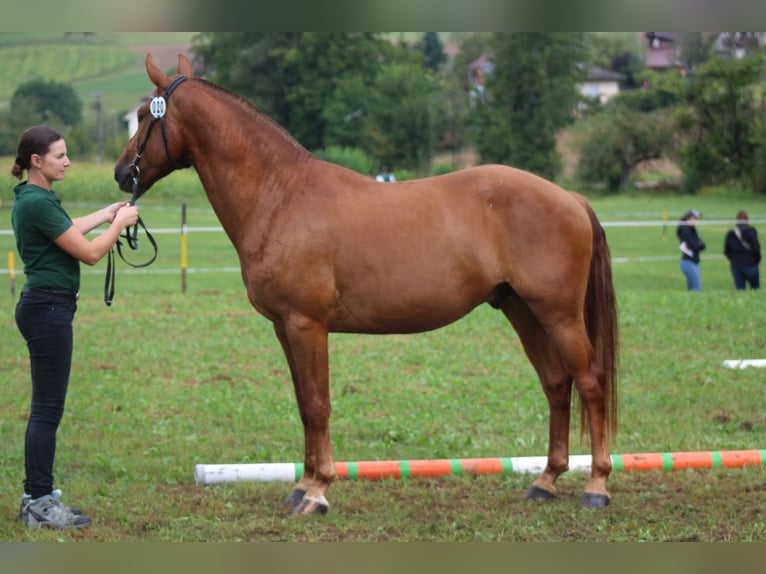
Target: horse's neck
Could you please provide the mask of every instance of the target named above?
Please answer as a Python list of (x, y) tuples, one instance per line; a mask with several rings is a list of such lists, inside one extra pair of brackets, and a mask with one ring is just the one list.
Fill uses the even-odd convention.
[(227, 233), (235, 242), (243, 230), (257, 226), (256, 218), (267, 217), (285, 201), (290, 189), (288, 181), (294, 174), (294, 168), (311, 156), (304, 148), (259, 112), (220, 94), (221, 106), (199, 106), (190, 112), (193, 119), (189, 124), (194, 134), (191, 152), (193, 163), (213, 208)]

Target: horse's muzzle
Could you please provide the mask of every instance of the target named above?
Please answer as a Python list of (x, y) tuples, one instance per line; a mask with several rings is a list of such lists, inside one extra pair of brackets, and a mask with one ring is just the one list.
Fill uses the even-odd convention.
[(134, 177), (130, 165), (120, 166), (119, 165), (115, 167), (114, 178), (118, 185), (119, 189), (127, 193), (133, 193), (133, 187)]

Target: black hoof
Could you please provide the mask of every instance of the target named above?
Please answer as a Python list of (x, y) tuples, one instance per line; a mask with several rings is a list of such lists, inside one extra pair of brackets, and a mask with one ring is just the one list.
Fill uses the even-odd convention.
[(556, 496), (550, 492), (539, 487), (533, 485), (527, 490), (526, 495), (527, 499), (537, 501), (543, 501), (552, 499)]
[(301, 504), (306, 493), (304, 489), (295, 488), (291, 492), (285, 501), (285, 504), (294, 507), (296, 507)]
[(580, 503), (581, 507), (586, 508), (603, 508), (607, 507), (610, 503), (610, 499), (607, 495), (586, 492), (582, 497)]
[(329, 509), (329, 506), (318, 501), (305, 498), (293, 509), (293, 515), (316, 514), (326, 515)]

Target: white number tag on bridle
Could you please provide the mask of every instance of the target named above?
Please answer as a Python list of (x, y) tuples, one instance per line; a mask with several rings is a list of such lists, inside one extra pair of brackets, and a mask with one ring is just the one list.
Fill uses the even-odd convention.
[(166, 101), (164, 97), (160, 96), (152, 99), (150, 103), (150, 112), (154, 118), (161, 118), (165, 116), (166, 110)]

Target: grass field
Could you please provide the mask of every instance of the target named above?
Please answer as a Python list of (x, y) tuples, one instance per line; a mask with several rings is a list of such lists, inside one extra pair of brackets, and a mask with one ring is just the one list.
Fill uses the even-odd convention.
[[(204, 487), (194, 485), (195, 464), (301, 461), (302, 433), (286, 365), (269, 323), (252, 310), (245, 297), (233, 249), (222, 232), (190, 232), (188, 291), (181, 294), (179, 233), (157, 233), (161, 257), (146, 273), (131, 272), (119, 264), (115, 304), (107, 309), (101, 301), (105, 263), (85, 269), (75, 329), (75, 357), (66, 415), (60, 431), (56, 478), (67, 499), (87, 509), (95, 524), (83, 532), (28, 531), (14, 520), (23, 476), (23, 437), (29, 401), (28, 358), (12, 317), (16, 297), (9, 294), (9, 275), (0, 273), (0, 342), (3, 382), (0, 386), (0, 541), (766, 541), (762, 501), (766, 490), (766, 468), (612, 474), (612, 506), (601, 512), (580, 510), (577, 503), (586, 477), (574, 471), (559, 479), (560, 497), (548, 504), (532, 504), (523, 497), (531, 477), (517, 475), (336, 483), (329, 492), (330, 515), (295, 520), (281, 504), (291, 486), (280, 483), (239, 483)], [(592, 199), (610, 238), (619, 303), (622, 344), (620, 376), (620, 432), (611, 450), (615, 453), (766, 449), (766, 404), (763, 369), (729, 370), (720, 365), (724, 359), (763, 358), (766, 305), (762, 292), (734, 292), (721, 249), (727, 222), (743, 207), (762, 228), (766, 225), (766, 199), (722, 192), (690, 197), (638, 195)], [(330, 336), (334, 445), (337, 461), (544, 455), (547, 447), (547, 410), (542, 392), (515, 334), (498, 313), (484, 305), (458, 323), (434, 332), (408, 336)], [(188, 203), (190, 227), (218, 226), (192, 171), (171, 175), (139, 202), (150, 230), (179, 229), (181, 202)], [(703, 293), (686, 293), (679, 268), (673, 221), (692, 205), (704, 212), (700, 232), (710, 248), (703, 255)], [(108, 169), (76, 166), (57, 189), (75, 215), (119, 198)], [(10, 229), (10, 180), (3, 184), (0, 230)], [(574, 428), (572, 454), (589, 453)], [(2, 255), (14, 249), (11, 235), (0, 235)], [(626, 222), (655, 222), (650, 226), (623, 227)]]

